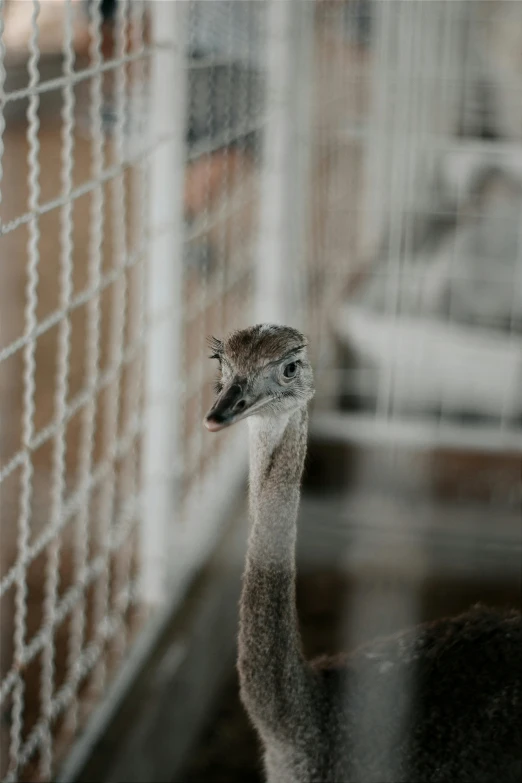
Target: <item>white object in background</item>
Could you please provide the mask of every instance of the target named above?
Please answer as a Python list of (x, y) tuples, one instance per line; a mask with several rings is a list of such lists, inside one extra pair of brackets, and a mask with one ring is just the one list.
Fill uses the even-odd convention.
[(447, 412), (469, 412), (486, 415), (511, 418), (522, 414), (522, 338), (508, 338), (493, 331), (480, 330), (423, 318), (405, 317), (396, 318), (351, 305), (345, 305), (337, 314), (335, 328), (338, 336), (352, 347), (359, 356), (375, 364), (379, 371), (393, 372), (394, 410), (425, 409), (439, 405), (442, 399)]
[(495, 168), (511, 179), (518, 179), (522, 184), (522, 144), (516, 143), (470, 139), (460, 140), (452, 139), (447, 150), (441, 155), (441, 165), (443, 182), (448, 191), (448, 195), (456, 200), (469, 197), (476, 177), (487, 167)]

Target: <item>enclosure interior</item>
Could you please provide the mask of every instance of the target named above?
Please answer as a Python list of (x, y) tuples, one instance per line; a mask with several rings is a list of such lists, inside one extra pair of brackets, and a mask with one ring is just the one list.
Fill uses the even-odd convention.
[[(125, 667), (153, 640), (160, 620), (182, 606), (187, 589), (211, 556), (231, 518), (230, 500), (243, 498), (248, 460), (246, 432), (239, 426), (212, 438), (200, 424), (215, 395), (207, 339), (265, 319), (291, 323), (308, 334), (316, 381), (298, 541), (299, 605), (308, 653), (334, 652), (386, 631), (481, 600), (520, 605), (522, 425), (522, 4), (509, 2), (326, 0), (252, 3), (245, 0), (92, 3), (0, 1), (0, 631), (0, 773), (3, 781), (52, 780), (97, 721)], [(187, 780), (246, 774), (255, 762), (235, 752), (252, 741), (232, 684), (233, 731), (223, 741), (213, 717)]]

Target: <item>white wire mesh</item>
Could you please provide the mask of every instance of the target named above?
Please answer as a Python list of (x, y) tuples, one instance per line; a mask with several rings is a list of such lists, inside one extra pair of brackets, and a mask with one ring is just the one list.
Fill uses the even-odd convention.
[[(101, 314), (99, 289), (102, 275), (103, 213), (105, 202), (103, 188), (100, 184), (92, 194), (90, 218), (88, 286), (99, 293), (94, 294), (87, 304), (86, 349), (86, 362), (87, 374), (93, 387), (97, 387), (99, 375)], [(92, 471), (97, 407), (97, 399), (92, 395), (83, 408), (83, 427), (79, 455), (78, 483), (85, 495), (76, 523), (74, 556), (77, 582), (81, 583), (85, 578), (85, 572), (88, 566), (89, 542), (89, 518), (90, 500), (87, 489)], [(90, 85), (90, 111), (92, 142), (92, 157), (91, 168), (93, 180), (99, 181), (104, 168), (104, 150), (102, 120), (101, 115), (103, 78), (99, 69), (102, 63), (99, 7), (93, 3), (90, 9), (89, 30), (91, 38), (89, 55), (94, 68), (99, 71), (92, 79)], [(86, 602), (83, 595), (73, 613), (68, 654), (68, 680), (74, 684), (74, 678), (78, 676), (77, 667), (84, 643)], [(96, 627), (100, 627), (107, 610), (104, 598), (107, 588), (107, 574), (105, 569), (97, 585), (98, 609), (94, 622)], [(78, 706), (75, 699), (70, 710), (71, 731), (75, 731), (78, 718)], [(101, 540), (105, 539), (105, 518), (100, 514), (101, 524), (97, 534)]]
[[(14, 650), (15, 660), (20, 667), (24, 656), (27, 589), (26, 580), (27, 545), (29, 534), (29, 521), (32, 486), (32, 475), (33, 469), (30, 460), (26, 459), (23, 467), (22, 490), (20, 502), (21, 511), (18, 526), (18, 563), (16, 585), (16, 605), (14, 623)], [(38, 280), (38, 226), (33, 222), (30, 227), (30, 236), (27, 289), (27, 301), (25, 314), (26, 330), (30, 332), (36, 322), (36, 288)], [(24, 353), (24, 416), (22, 437), (24, 442), (30, 441), (33, 433), (34, 397), (34, 345), (27, 344)], [(30, 152), (30, 201), (35, 204), (39, 194), (38, 177), (39, 173), (38, 158), (38, 119), (36, 115), (38, 99), (34, 98), (30, 103), (28, 110), (29, 127), (28, 132)], [(21, 678), (17, 677), (13, 691), (13, 704), (10, 751), (11, 765), (16, 768), (20, 751), (24, 700), (24, 684)], [(35, 4), (32, 18), (33, 26), (31, 38), (30, 80), (34, 84), (39, 78), (37, 69), (38, 55), (36, 20), (39, 6)]]
[[(201, 418), (210, 398), (206, 337), (251, 321), (261, 135), (266, 118), (262, 100), (264, 8), (255, 4), (185, 4), (188, 51), (176, 49), (182, 38), (151, 37), (150, 15), (158, 9), (142, 2), (118, 2), (116, 18), (108, 23), (95, 1), (87, 7), (69, 0), (61, 10), (62, 44), (50, 66), (46, 39), (47, 3), (34, 2), (28, 40), (29, 60), (14, 62), (3, 46), (0, 66), (8, 78), (1, 120), (8, 165), (3, 181), (2, 273), (11, 303), (12, 321), (3, 320), (0, 366), (2, 373), (2, 556), (0, 579), (3, 637), (13, 641), (2, 648), (2, 779), (52, 779), (63, 755), (106, 689), (147, 613), (141, 599), (159, 608), (194, 570), (217, 535), (218, 509), (244, 474), (245, 455), (226, 437), (209, 452), (201, 436)], [(151, 421), (144, 413), (159, 402), (164, 406), (160, 426), (167, 435), (172, 434), (174, 402), (180, 426), (179, 447), (162, 467), (166, 488), (164, 592), (159, 602), (141, 576), (156, 565), (138, 532), (144, 490), (157, 492), (139, 444)], [(176, 385), (163, 400), (151, 398), (144, 354), (159, 346), (157, 328), (172, 321), (174, 299), (167, 296), (154, 308), (146, 296), (151, 284), (166, 287), (150, 261), (149, 250), (173, 235), (182, 237), (180, 263), (172, 282), (180, 305)], [(192, 97), (185, 128), (174, 114), (146, 133), (149, 63), (158, 54), (175, 57), (174, 77)], [(152, 156), (173, 146), (181, 191), (178, 207), (168, 178), (160, 210), (149, 209), (156, 194)], [(8, 254), (20, 258), (20, 274), (11, 279), (4, 270)], [(28, 155), (24, 170), (19, 128), (26, 128)], [(61, 96), (62, 123), (56, 124), (56, 95)], [(161, 101), (167, 84), (158, 79), (156, 99)], [(21, 186), (13, 198), (14, 161)], [(24, 297), (19, 297), (24, 265), (27, 278)], [(17, 107), (28, 105), (25, 126)], [(27, 235), (27, 255), (21, 248)]]
[[(324, 269), (340, 268), (339, 279), (329, 273), (331, 290), (341, 307), (323, 308), (318, 299), (319, 313), (334, 313), (334, 326), (344, 358), (324, 395), (342, 393), (351, 412), (342, 425), (358, 440), (361, 430), (377, 438), (403, 428), (404, 441), (444, 442), (452, 446), (475, 443), (474, 448), (521, 452), (522, 397), (519, 383), (522, 357), (519, 220), (522, 207), (520, 196), (520, 130), (516, 122), (516, 110), (506, 119), (506, 88), (513, 85), (518, 66), (502, 49), (522, 37), (522, 15), (508, 4), (472, 3), (398, 3), (358, 2), (359, 20), (369, 20), (370, 40), (355, 45), (342, 35), (344, 12), (350, 3), (325, 3), (322, 30), (332, 43), (331, 50), (320, 56), (317, 72), (323, 67), (332, 86), (344, 78), (344, 94), (332, 100), (338, 113), (326, 112), (326, 95), (320, 132), (330, 136), (322, 143), (337, 160), (336, 171), (353, 178), (355, 187), (335, 204), (336, 172), (326, 175), (320, 198), (325, 224)], [(348, 208), (360, 218), (355, 226), (347, 213), (339, 235), (335, 226), (337, 215)], [(333, 62), (334, 37), (342, 54)]]
[[(63, 75), (45, 80), (40, 44), (51, 4), (34, 2), (28, 35), (28, 86), (7, 90), (2, 112), (2, 142), (18, 172), (3, 179), (2, 252), (2, 424), (1, 618), (2, 626), (2, 728), (0, 762), (2, 779), (52, 779), (63, 748), (70, 744), (90, 707), (103, 693), (107, 668), (112, 671), (130, 642), (135, 600), (136, 521), (138, 517), (137, 444), (143, 428), (141, 394), (143, 370), (141, 357), (145, 334), (142, 279), (147, 237), (144, 180), (149, 152), (169, 139), (143, 136), (129, 154), (127, 96), (144, 97), (145, 63), (155, 48), (146, 41), (145, 3), (120, 3), (115, 28), (103, 22), (98, 3), (90, 4), (88, 17), (82, 5), (70, 1), (62, 5), (63, 49), (55, 53)], [(112, 75), (116, 120), (113, 143), (104, 130), (104, 89)], [(6, 107), (27, 104), (27, 188), (16, 186), (24, 171), (21, 114), (7, 111)], [(28, 234), (24, 325), (19, 283), (23, 282), (24, 264), (17, 277), (6, 265), (22, 255), (24, 236)], [(12, 87), (20, 67), (2, 40), (1, 69)], [(79, 135), (74, 123), (87, 105), (91, 121), (87, 140)], [(55, 92), (62, 93), (62, 135), (50, 97)], [(12, 45), (12, 18), (3, 6), (1, 18)], [(87, 34), (87, 50), (77, 38), (78, 23)], [(132, 222), (126, 206), (130, 186), (134, 207)], [(52, 193), (61, 171), (61, 194)], [(20, 511), (16, 515), (16, 488), (20, 488)], [(134, 78), (131, 89), (127, 83), (127, 68)], [(132, 170), (133, 186), (129, 185), (127, 171)]]
[[(355, 0), (313, 3), (252, 3), (245, 0), (159, 4), (119, 0), (115, 20), (103, 20), (98, 2), (63, 4), (60, 52), (51, 59), (41, 44), (48, 2), (32, 3), (22, 66), (0, 37), (0, 170), (2, 189), (0, 233), (1, 554), (0, 585), (2, 648), (0, 697), (3, 711), (0, 772), (6, 780), (51, 779), (61, 758), (106, 690), (147, 616), (176, 595), (216, 540), (219, 510), (245, 472), (244, 433), (232, 431), (208, 442), (200, 423), (213, 395), (205, 340), (257, 320), (268, 300), (271, 314), (298, 323), (310, 334), (319, 387), (317, 406), (332, 407), (332, 395), (348, 396), (349, 416), (334, 421), (335, 435), (372, 439), (520, 451), (520, 304), (522, 257), (519, 227), (512, 260), (509, 308), (503, 324), (478, 318), (464, 326), (458, 312), (464, 289), (450, 288), (448, 309), (412, 308), (409, 297), (440, 278), (428, 272), (430, 244), (442, 223), (450, 223), (442, 279), (463, 280), (456, 230), (462, 217), (476, 225), (488, 214), (488, 198), (519, 204), (517, 186), (487, 178), (477, 201), (470, 198), (472, 175), (486, 161), (517, 179), (522, 132), (492, 143), (464, 136), (485, 119), (468, 87), (478, 71), (467, 42), (485, 35), (466, 3), (384, 3)], [(455, 396), (490, 404), (481, 426), (456, 418)], [(473, 379), (458, 380), (460, 356), (473, 368)], [(160, 5), (171, 29), (151, 25)], [(0, 3), (0, 32), (10, 23), (4, 2)], [(167, 63), (173, 84), (159, 76), (158, 64)], [(514, 128), (517, 119), (503, 115), (503, 128)]]
[[(345, 650), (376, 634), (370, 623), (381, 613), (398, 618), (398, 626), (414, 626), (423, 610), (420, 583), (434, 566), (429, 537), (441, 534), (453, 551), (458, 532), (465, 544), (459, 562), (461, 577), (479, 546), (480, 528), (478, 521), (464, 532), (456, 517), (450, 534), (437, 517), (437, 502), (444, 496), (443, 520), (462, 508), (466, 494), (488, 505), (487, 519), (505, 520), (519, 546), (520, 470), (522, 455), (522, 332), (513, 318), (494, 325), (476, 303), (475, 319), (463, 317), (464, 289), (472, 294), (472, 274), (464, 284), (462, 230), (472, 232), (487, 224), (499, 239), (501, 221), (509, 231), (511, 208), (501, 194), (506, 181), (489, 179), (488, 165), (501, 166), (509, 179), (516, 172), (520, 130), (509, 139), (477, 140), (477, 128), (484, 125), (485, 112), (475, 112), (469, 99), (479, 73), (464, 42), (473, 36), (481, 41), (477, 59), (485, 58), (484, 3), (464, 2), (323, 2), (317, 13), (313, 157), (316, 182), (309, 274), (317, 280), (309, 305), (309, 326), (319, 347), (318, 398), (311, 429), (329, 445), (338, 440), (358, 446), (350, 450), (350, 467), (339, 503), (339, 542), (348, 537), (346, 563), (351, 576), (343, 619), (346, 629)], [(408, 712), (416, 685), (397, 672), (388, 696), (396, 717), (387, 747), (390, 777), (394, 778), (397, 757), (395, 736)], [(518, 241), (509, 249), (499, 241), (490, 257), (483, 302), (490, 304), (504, 273), (500, 259), (509, 255), (512, 272), (520, 279), (520, 249)], [(472, 201), (460, 186), (481, 168), (490, 189), (488, 196)], [(450, 305), (434, 307), (427, 297), (411, 305), (416, 292), (431, 293), (440, 281), (448, 283)], [(422, 514), (406, 488), (405, 473), (418, 496), (429, 495), (424, 531), (416, 537), (410, 533)], [(363, 715), (352, 741), (364, 744), (368, 739)], [(401, 546), (390, 555), (390, 528), (401, 537)], [(491, 3), (493, 16), (516, 4)], [(334, 354), (328, 332), (330, 324), (338, 335)], [(483, 465), (494, 466), (495, 477), (480, 472)], [(405, 496), (414, 509), (410, 517), (402, 503)], [(319, 524), (317, 544), (328, 535)], [(475, 168), (462, 166), (469, 152)], [(353, 497), (361, 497), (361, 508), (352, 508)], [(491, 567), (499, 578), (505, 564)], [(381, 507), (370, 508), (381, 491)], [(322, 519), (321, 502), (317, 503), (316, 518)], [(511, 64), (520, 79), (520, 62)], [(512, 83), (511, 99), (519, 106)], [(372, 526), (380, 531), (371, 541)], [(521, 24), (515, 39), (522, 42)]]
[(220, 458), (231, 448), (227, 440), (214, 444), (214, 453), (203, 439), (201, 421), (212, 395), (210, 383), (212, 368), (206, 360), (206, 339), (212, 333), (222, 334), (251, 320), (250, 282), (253, 271), (258, 173), (255, 166), (255, 152), (265, 120), (260, 95), (260, 73), (258, 63), (262, 45), (264, 9), (248, 3), (220, 3), (211, 7), (194, 1), (188, 5), (188, 37), (191, 54), (188, 64), (188, 110), (189, 144), (187, 152), (188, 173), (186, 254), (184, 332), (184, 367), (187, 379), (182, 406), (184, 412), (187, 449), (181, 481), (187, 504), (191, 507), (190, 493), (199, 495), (198, 481), (208, 470), (217, 471)]

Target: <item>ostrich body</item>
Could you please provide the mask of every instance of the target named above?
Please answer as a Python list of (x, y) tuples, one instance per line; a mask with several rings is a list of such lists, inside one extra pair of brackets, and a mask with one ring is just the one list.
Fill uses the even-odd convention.
[[(213, 355), (220, 363), (217, 400), (204, 421), (209, 430), (216, 431), (247, 417), (250, 429), (250, 512), (252, 521), (240, 607), (239, 657), (238, 662), (242, 701), (262, 740), (269, 783), (335, 782), (436, 781), (442, 783), (519, 781), (522, 768), (522, 691), (521, 678), (522, 633), (520, 613), (476, 608), (461, 616), (430, 623), (368, 645), (342, 659), (307, 662), (302, 652), (295, 601), (295, 562), (296, 524), (307, 438), (307, 404), (315, 392), (304, 336), (290, 327), (263, 325), (232, 333), (224, 342), (213, 340)], [(403, 687), (405, 673), (413, 688)]]

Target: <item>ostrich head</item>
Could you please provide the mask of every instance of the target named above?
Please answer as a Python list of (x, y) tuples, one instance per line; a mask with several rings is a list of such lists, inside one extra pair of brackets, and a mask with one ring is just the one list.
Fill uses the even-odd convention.
[(298, 408), (306, 405), (314, 394), (312, 369), (308, 359), (306, 338), (297, 330), (286, 326), (264, 324), (233, 332), (223, 341), (212, 338), (210, 342), (212, 353), (211, 357), (219, 361), (219, 376), (216, 383), (217, 399), (205, 418), (204, 423), (209, 431), (217, 431), (250, 416), (275, 416), (291, 413)]

